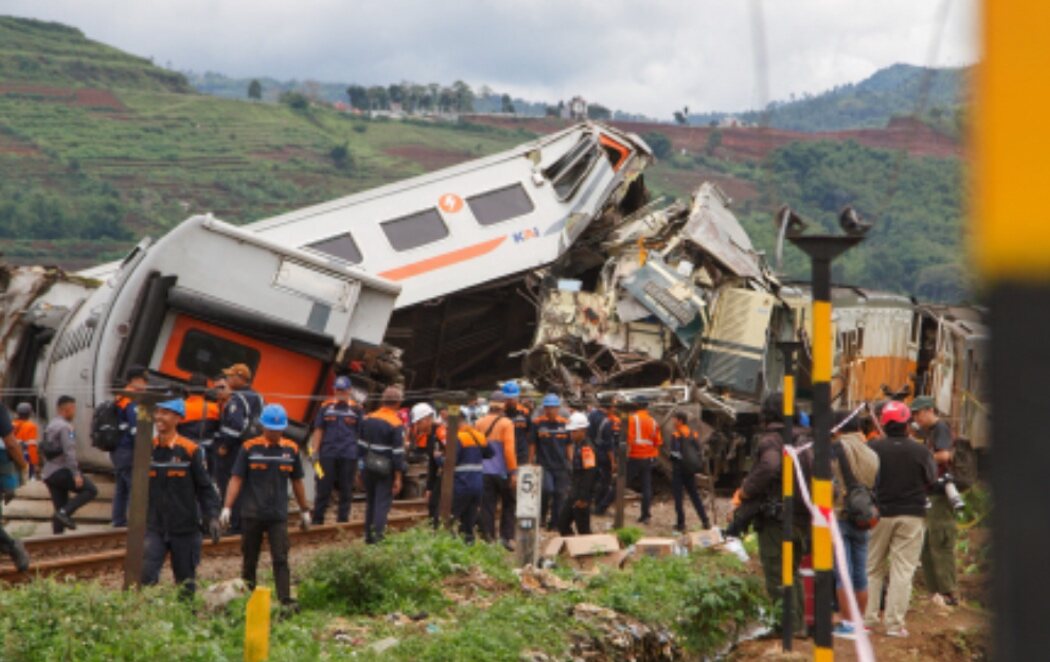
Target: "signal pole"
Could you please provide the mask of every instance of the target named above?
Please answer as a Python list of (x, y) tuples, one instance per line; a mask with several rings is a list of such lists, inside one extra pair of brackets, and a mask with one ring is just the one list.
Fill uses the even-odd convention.
[(832, 539), (829, 522), (832, 515), (832, 483), (830, 437), (831, 423), (830, 388), (833, 354), (831, 289), (831, 263), (836, 257), (861, 241), (863, 237), (856, 235), (825, 235), (789, 236), (790, 241), (809, 256), (811, 262), (812, 284), (812, 369), (814, 456), (813, 474), (811, 490), (814, 504), (823, 516), (823, 521), (814, 520), (812, 528), (812, 557), (815, 576), (814, 583), (815, 610), (814, 659), (820, 662), (833, 661), (832, 635), (832, 601), (834, 588)]
[[(794, 473), (792, 456), (785, 451), (782, 460), (783, 531), (782, 546), (782, 649), (791, 652), (794, 632), (795, 552), (794, 545), (794, 523), (793, 519)], [(777, 343), (783, 357), (784, 371), (782, 392), (783, 408), (783, 446), (794, 445), (793, 425), (795, 393), (794, 358), (801, 345), (799, 341), (782, 341)]]

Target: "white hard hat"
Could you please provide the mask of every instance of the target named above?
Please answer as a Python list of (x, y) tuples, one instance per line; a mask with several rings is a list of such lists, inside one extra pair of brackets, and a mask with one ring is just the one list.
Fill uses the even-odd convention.
[(571, 431), (581, 429), (585, 429), (589, 427), (589, 422), (585, 414), (578, 412), (574, 412), (570, 416), (565, 428), (567, 431)]
[(414, 424), (429, 416), (434, 416), (436, 412), (428, 403), (418, 403), (412, 407), (410, 414), (410, 421)]

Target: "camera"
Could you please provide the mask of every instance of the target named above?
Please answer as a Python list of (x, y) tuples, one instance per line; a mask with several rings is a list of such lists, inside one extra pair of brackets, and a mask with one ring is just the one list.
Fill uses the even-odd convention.
[(957, 512), (965, 509), (965, 503), (956, 486), (953, 477), (950, 473), (946, 473), (938, 479), (937, 485), (942, 489), (953, 509)]

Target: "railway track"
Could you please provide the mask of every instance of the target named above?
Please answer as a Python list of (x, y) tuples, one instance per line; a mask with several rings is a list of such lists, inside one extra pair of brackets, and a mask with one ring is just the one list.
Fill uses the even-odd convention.
[[(0, 581), (10, 583), (22, 583), (41, 576), (72, 577), (82, 578), (109, 572), (119, 572), (123, 570), (126, 555), (125, 544), (127, 535), (126, 528), (106, 531), (65, 534), (60, 536), (43, 536), (22, 540), (33, 562), (28, 571), (21, 573), (9, 565), (0, 567)], [(296, 526), (289, 526), (289, 534), (293, 544), (316, 544), (361, 535), (364, 527), (363, 519), (346, 523), (336, 523), (314, 526), (304, 532)], [(396, 530), (409, 527), (426, 519), (427, 515), (423, 500), (410, 500), (394, 503), (394, 510), (388, 520), (388, 528)], [(207, 539), (202, 546), (203, 556), (219, 556), (240, 554), (241, 536), (227, 536), (214, 543)]]

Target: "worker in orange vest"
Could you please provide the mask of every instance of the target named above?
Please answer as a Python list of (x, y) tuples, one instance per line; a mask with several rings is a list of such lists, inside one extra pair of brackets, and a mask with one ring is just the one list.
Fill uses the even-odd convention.
[(178, 434), (195, 442), (204, 450), (204, 457), (208, 474), (216, 481), (217, 459), (214, 438), (218, 430), (220, 407), (217, 400), (217, 394), (213, 391), (209, 392), (207, 379), (203, 374), (195, 373), (190, 376), (188, 384), (189, 395), (185, 400), (186, 415), (177, 426)]
[(650, 508), (652, 497), (652, 471), (659, 453), (659, 449), (662, 444), (662, 436), (659, 425), (648, 412), (648, 397), (642, 396), (635, 401), (637, 410), (629, 416), (627, 424), (628, 456), (628, 480), (633, 483), (640, 477), (642, 488), (641, 514), (638, 522), (644, 524), (650, 523), (651, 515)]
[(12, 422), (16, 441), (20, 444), (24, 457), (28, 464), (28, 478), (33, 479), (40, 468), (38, 447), (39, 431), (37, 424), (32, 419), (33, 409), (31, 403), (23, 402), (17, 405), (16, 412), (17, 418)]

